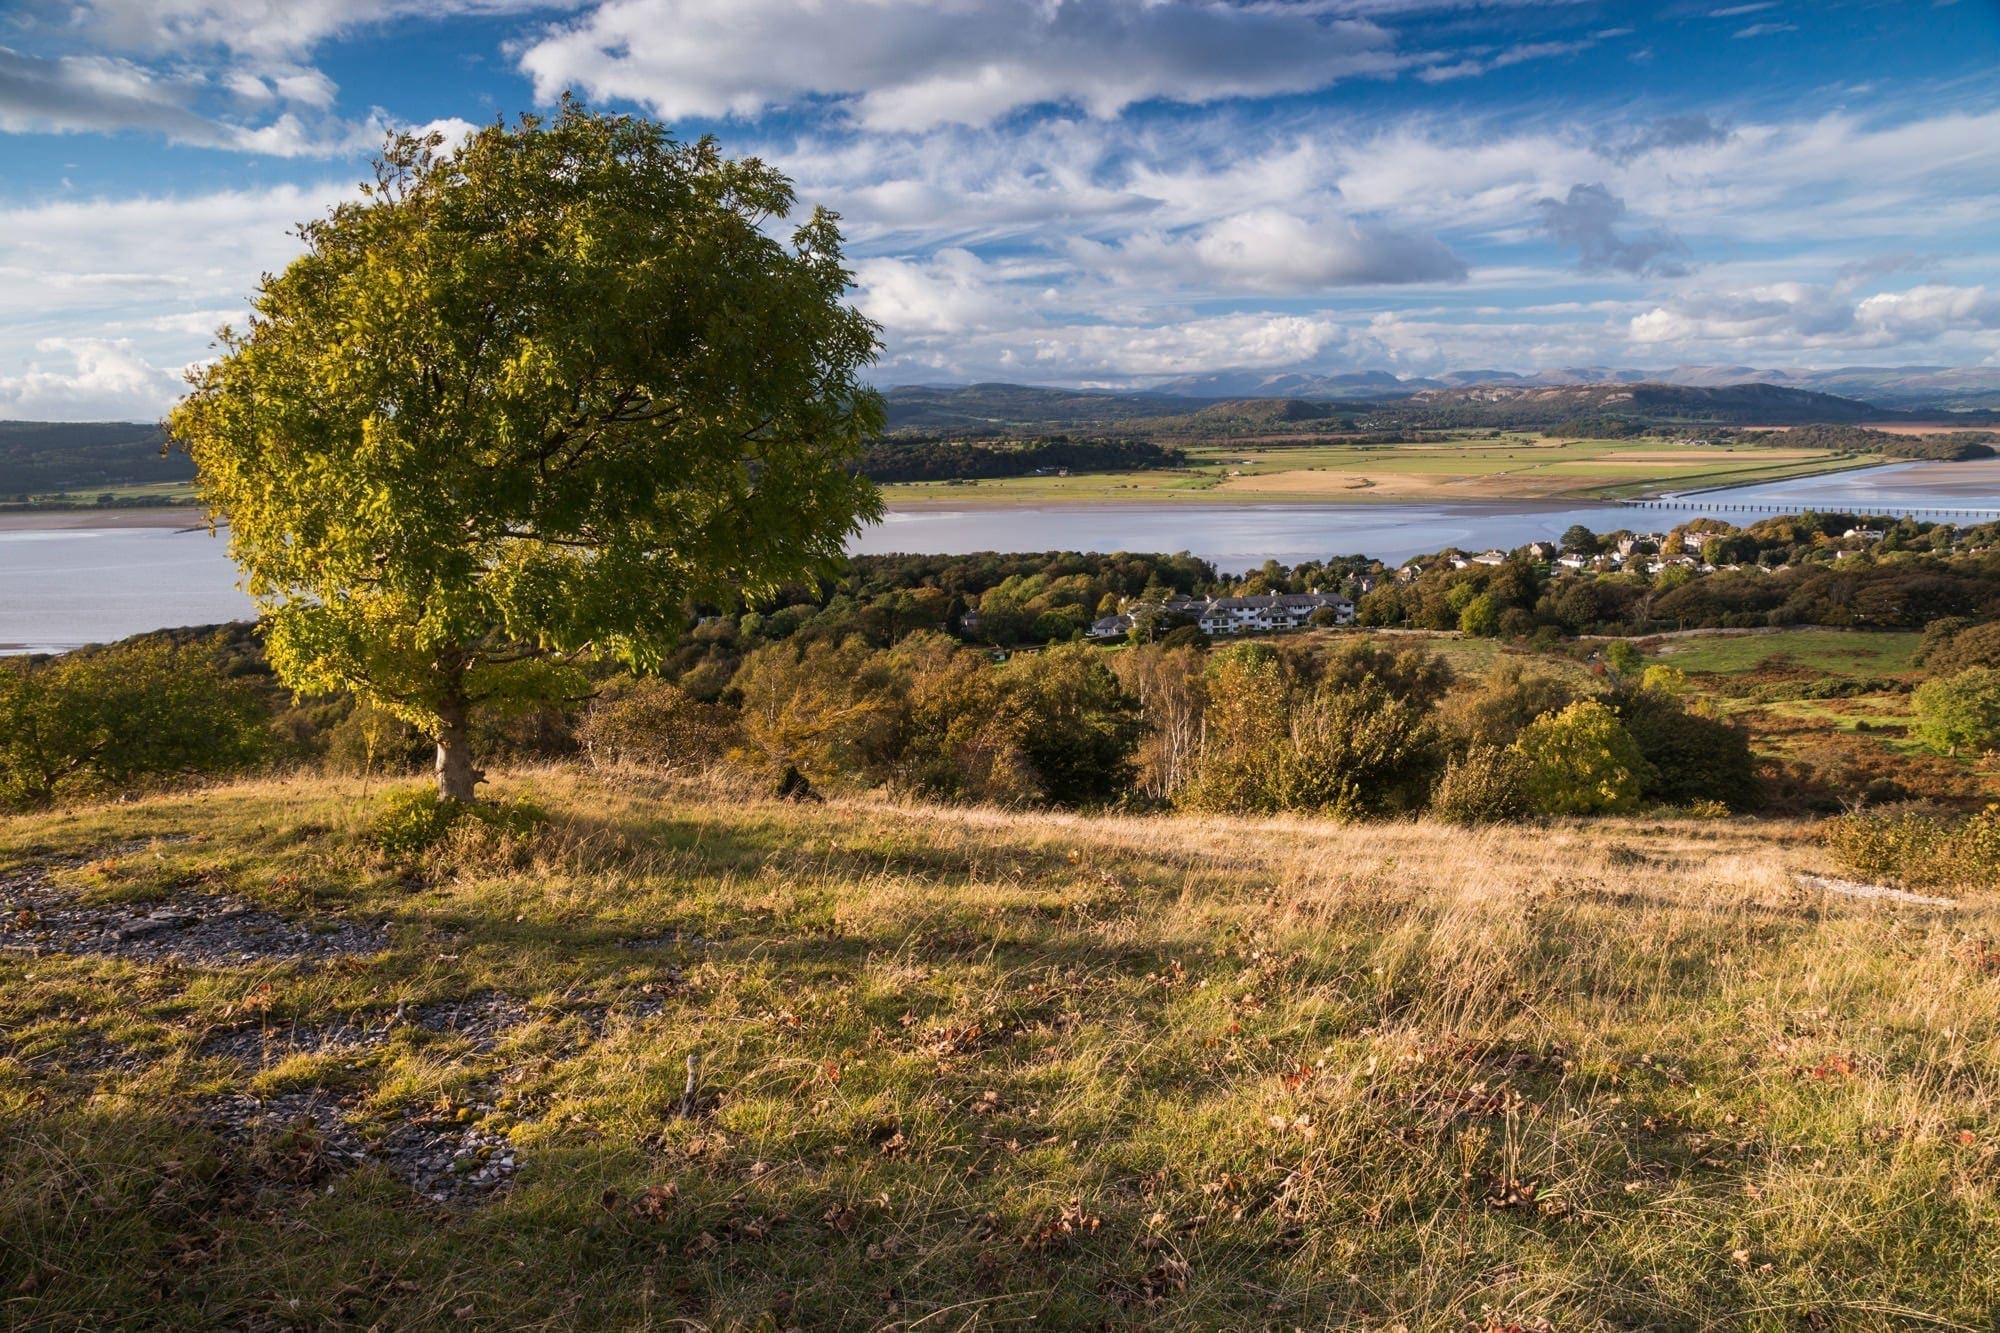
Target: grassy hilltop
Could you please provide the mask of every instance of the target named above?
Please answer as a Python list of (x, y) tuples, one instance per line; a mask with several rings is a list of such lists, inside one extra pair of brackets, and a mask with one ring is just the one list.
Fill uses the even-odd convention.
[(544, 769), (501, 778), (511, 814), (461, 823), (429, 850), (355, 779), (279, 779), (0, 821), (0, 1321), (95, 1328), (136, 1310), (162, 1326), (1228, 1327), (1311, 1326), (1987, 1327), (2000, 1298), (2000, 900), (1987, 891), (1940, 906), (1829, 895), (1794, 876), (1833, 868), (1804, 824), (1630, 819), (1462, 830), (1420, 823), (1081, 816), (856, 801), (800, 806), (642, 778)]

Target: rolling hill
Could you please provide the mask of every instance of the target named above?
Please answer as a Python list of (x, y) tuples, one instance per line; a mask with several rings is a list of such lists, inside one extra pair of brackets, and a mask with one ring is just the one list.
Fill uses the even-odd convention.
[(65, 492), (82, 492), (144, 484), (193, 480), (193, 461), (183, 454), (162, 456), (163, 433), (157, 424), (112, 422), (60, 423), (0, 420), (0, 499)]

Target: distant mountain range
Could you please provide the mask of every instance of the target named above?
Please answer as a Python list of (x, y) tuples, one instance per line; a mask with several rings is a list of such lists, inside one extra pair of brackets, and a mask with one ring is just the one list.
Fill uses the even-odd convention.
[(1404, 397), (1421, 391), (1485, 385), (1561, 385), (1658, 383), (1694, 387), (1720, 387), (1759, 383), (1857, 398), (1881, 406), (1911, 410), (2000, 408), (2000, 367), (1858, 367), (1824, 370), (1764, 369), (1742, 365), (1693, 365), (1651, 370), (1601, 367), (1572, 367), (1524, 374), (1492, 369), (1469, 369), (1425, 377), (1400, 378), (1383, 370), (1331, 375), (1230, 371), (1182, 377), (1143, 387), (1147, 395), (1214, 399), (1264, 397), (1347, 400)]
[[(1921, 419), (1922, 413), (1886, 407), (1846, 396), (1765, 382), (1702, 385), (1608, 378), (1591, 382), (1546, 383), (1525, 377), (1457, 385), (1399, 380), (1396, 394), (1328, 396), (1328, 382), (1304, 383), (1306, 377), (1263, 377), (1250, 387), (1225, 375), (1180, 383), (1218, 389), (1254, 388), (1266, 391), (1206, 397), (1184, 392), (1125, 393), (989, 383), (955, 387), (906, 385), (886, 392), (891, 430), (974, 435), (1085, 430), (1179, 435), (1266, 433), (1294, 428), (1360, 430), (1454, 427), (1553, 427), (1585, 418), (1613, 417), (1637, 425), (1807, 425)], [(1987, 425), (1993, 414), (1972, 410), (1963, 419)]]

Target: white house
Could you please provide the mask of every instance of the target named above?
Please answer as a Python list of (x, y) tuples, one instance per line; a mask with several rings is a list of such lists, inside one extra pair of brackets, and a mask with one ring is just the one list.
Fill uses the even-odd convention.
[(1338, 594), (1307, 593), (1303, 594), (1281, 594), (1217, 598), (1209, 601), (1198, 622), (1204, 631), (1211, 635), (1298, 628), (1309, 623), (1313, 615), (1322, 609), (1332, 609), (1337, 624), (1352, 624), (1354, 617), (1354, 604)]

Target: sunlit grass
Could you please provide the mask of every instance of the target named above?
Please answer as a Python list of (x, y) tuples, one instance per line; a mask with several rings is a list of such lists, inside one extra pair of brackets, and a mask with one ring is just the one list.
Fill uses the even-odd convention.
[[(1993, 897), (1928, 910), (1821, 897), (1792, 874), (1828, 868), (1806, 825), (1658, 819), (1466, 831), (1427, 825), (1069, 815), (856, 801), (792, 807), (736, 790), (549, 771), (508, 775), (499, 786), (554, 813), (527, 845), (473, 836), (411, 864), (372, 851), (358, 782), (276, 781), (0, 822), (0, 864), (67, 859), (56, 879), (96, 900), (224, 889), (287, 911), (387, 921), (388, 952), (335, 966), (178, 969), (87, 957), (0, 958), (0, 1305), (10, 1322), (88, 1328), (136, 1318), (165, 1325), (984, 1326), (1314, 1327), (1331, 1322), (1882, 1328), (1913, 1318), (1983, 1329), (2000, 1299), (2000, 971), (1975, 943), (2000, 931)], [(196, 1123), (206, 1096), (319, 1086), (341, 1089), (353, 1124), (380, 1127), (411, 1105), (461, 1106), (497, 1088), (486, 1122), (512, 1139), (523, 1168), (502, 1198), (452, 1214), (422, 1206), (379, 1168), (294, 1185)], [(490, 1046), (408, 1034), (352, 1060), (293, 1059), (257, 1076), (202, 1050), (203, 1034), (249, 1023), (301, 1023), (495, 991), (518, 998), (528, 1017)], [(106, 1046), (135, 1055), (128, 1067), (96, 1068), (81, 1053)], [(681, 1114), (691, 1055), (699, 1094)], [(615, 1016), (642, 996), (659, 1012)]]

